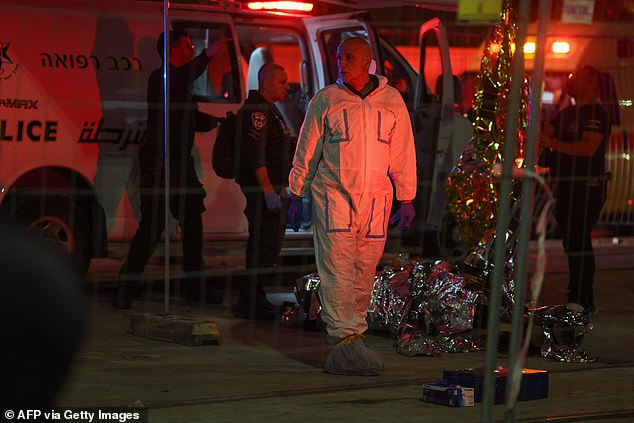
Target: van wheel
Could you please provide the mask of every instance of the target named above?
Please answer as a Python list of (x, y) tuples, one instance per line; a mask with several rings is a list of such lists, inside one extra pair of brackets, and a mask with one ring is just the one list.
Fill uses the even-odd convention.
[(86, 275), (91, 257), (90, 250), (90, 235), (88, 222), (83, 212), (77, 207), (72, 207), (66, 199), (53, 197), (48, 197), (44, 199), (34, 199), (26, 202), (19, 208), (16, 214), (17, 219), (21, 222), (32, 232), (42, 239), (54, 245), (71, 256), (77, 271), (81, 277)]
[(463, 239), (458, 225), (449, 210), (446, 209), (442, 219), (440, 228), (436, 234), (436, 242), (439, 254), (444, 259), (451, 262), (461, 261), (465, 259), (469, 251), (468, 246)]

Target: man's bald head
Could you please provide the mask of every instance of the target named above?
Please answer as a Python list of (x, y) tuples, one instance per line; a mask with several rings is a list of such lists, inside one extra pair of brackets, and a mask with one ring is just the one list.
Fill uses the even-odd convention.
[(372, 59), (372, 50), (369, 44), (365, 39), (358, 37), (352, 37), (344, 40), (340, 43), (337, 53), (337, 59), (340, 79), (356, 88), (356, 89), (361, 90), (369, 80), (369, 70)]
[(352, 37), (344, 40), (340, 43), (339, 50), (343, 48), (357, 52), (362, 56), (367, 57), (371, 59), (372, 51), (370, 45), (366, 39), (359, 37)]

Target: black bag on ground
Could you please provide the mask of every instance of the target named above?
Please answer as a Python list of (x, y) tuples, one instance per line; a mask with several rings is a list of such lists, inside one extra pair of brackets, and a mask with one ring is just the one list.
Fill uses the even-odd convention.
[(240, 143), (236, 138), (236, 113), (228, 112), (226, 117), (220, 120), (217, 131), (217, 135), (212, 154), (212, 166), (217, 175), (224, 179), (234, 179), (238, 176)]

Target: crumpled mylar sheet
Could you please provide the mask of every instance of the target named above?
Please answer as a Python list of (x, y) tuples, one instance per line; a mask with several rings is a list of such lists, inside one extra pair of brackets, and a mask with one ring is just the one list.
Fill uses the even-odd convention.
[(318, 273), (311, 273), (297, 279), (296, 284), (293, 289), (297, 303), (296, 306), (287, 310), (282, 314), (281, 319), (283, 323), (290, 327), (302, 327), (306, 330), (317, 330), (321, 328), (320, 313), (321, 315), (321, 305), (319, 301), (318, 292), (320, 281)]
[(386, 330), (393, 334), (397, 334), (401, 322), (402, 312), (410, 292), (409, 270), (405, 268), (396, 269), (392, 266), (387, 266), (376, 274), (370, 304), (367, 315), (368, 325), (375, 330)]
[[(374, 330), (388, 331), (397, 336), (398, 352), (409, 356), (420, 355), (435, 355), (445, 352), (465, 352), (483, 349), (479, 339), (474, 339), (467, 333), (472, 329), (476, 303), (481, 293), (466, 288), (467, 282), (464, 277), (456, 273), (453, 264), (444, 261), (422, 260), (411, 260), (403, 254), (399, 262), (386, 266), (376, 274), (375, 281), (367, 316), (369, 326)], [(311, 321), (319, 320), (320, 308), (318, 298), (319, 276), (315, 273), (297, 279), (295, 293), (298, 304), (296, 308), (287, 311), (281, 318), (287, 325), (297, 327)]]
[[(504, 0), (499, 22), (493, 29), (484, 49), (473, 105), (472, 122), (474, 129), (474, 135), (459, 160), (450, 173), (445, 189), (447, 197), (448, 207), (460, 228), (463, 239), (471, 246), (475, 246), (483, 237), (486, 231), (494, 227), (498, 208), (498, 198), (497, 183), (492, 171), (494, 164), (502, 162), (504, 148), (506, 124), (508, 116), (508, 102), (511, 88), (512, 62), (517, 32), (517, 14), (513, 7), (512, 0)], [(514, 158), (519, 163), (524, 156), (524, 144), (528, 106), (528, 83), (523, 80)]]
[[(426, 259), (410, 259), (403, 253), (398, 261), (377, 272), (367, 316), (369, 326), (374, 330), (388, 331), (397, 337), (397, 352), (406, 356), (434, 356), (446, 352), (467, 352), (483, 350), (485, 346), (484, 339), (472, 331), (475, 309), (478, 304), (487, 304), (485, 281), (489, 278), (493, 265), (492, 258), (495, 233), (490, 231), (488, 240), (481, 242), (460, 267), (445, 261)], [(591, 363), (597, 361), (581, 347), (584, 334), (592, 330), (592, 324), (579, 310), (563, 305), (541, 307), (533, 310), (535, 324), (543, 328), (545, 341), (542, 346), (542, 357), (570, 363)], [(286, 324), (307, 328), (305, 322), (320, 322), (321, 306), (318, 299), (319, 277), (315, 272), (298, 279), (294, 289), (298, 306), (286, 312), (282, 319)], [(506, 254), (501, 315), (510, 317), (514, 299), (514, 282), (512, 277), (517, 239), (510, 230), (506, 235)], [(311, 330), (320, 329), (318, 325)]]
[(544, 306), (534, 310), (534, 323), (543, 328), (544, 334), (544, 341), (542, 345), (541, 352), (542, 357), (551, 359), (562, 362), (573, 363), (594, 363), (596, 358), (590, 357), (581, 345), (585, 334), (591, 331), (594, 328), (588, 318), (582, 314), (581, 308), (578, 310), (573, 307), (565, 305), (557, 305), (553, 306)]
[[(488, 304), (489, 288), (489, 282), (494, 269), (494, 251), (496, 239), (496, 234), (494, 229), (488, 231), (476, 247), (472, 249), (465, 259), (463, 267), (465, 276), (469, 277), (473, 283), (478, 284), (481, 290), (487, 294), (480, 299), (481, 304)], [(517, 240), (517, 236), (513, 231), (507, 230), (505, 241), (505, 257), (502, 281), (502, 299), (500, 313), (501, 319), (510, 319), (515, 299), (515, 282), (514, 275)]]
[(470, 334), (464, 334), (472, 329), (476, 303), (480, 293), (466, 288), (467, 281), (462, 275), (455, 273), (456, 270), (452, 264), (444, 261), (423, 260), (413, 266), (410, 275), (411, 291), (403, 308), (401, 324), (398, 332), (397, 351), (406, 356), (422, 355), (437, 355), (443, 352), (467, 352), (482, 349), (478, 339), (472, 339)]

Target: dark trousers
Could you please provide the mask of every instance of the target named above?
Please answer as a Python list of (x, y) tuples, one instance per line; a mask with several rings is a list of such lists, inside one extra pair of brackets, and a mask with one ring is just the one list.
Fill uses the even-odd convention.
[[(120, 279), (134, 281), (139, 280), (147, 262), (153, 254), (165, 228), (165, 206), (164, 177), (162, 171), (143, 171), (141, 178), (141, 221), (132, 241), (127, 258), (120, 272)], [(204, 210), (203, 198), (205, 194), (197, 178), (189, 187), (172, 187), (170, 194), (170, 210), (179, 222), (181, 227), (183, 251), (183, 266), (189, 280), (203, 280), (205, 276), (205, 266), (202, 251), (202, 219), (201, 214)], [(192, 174), (188, 179), (195, 178), (192, 168)]]
[(246, 268), (250, 270), (247, 274), (247, 282), (240, 285), (240, 301), (246, 301), (254, 289), (257, 295), (263, 294), (263, 285), (265, 281), (270, 281), (279, 277), (279, 257), (284, 237), (287, 220), (287, 212), (288, 202), (283, 200), (283, 208), (277, 212), (271, 212), (267, 209), (263, 193), (259, 187), (241, 187), (246, 198), (246, 207), (244, 212), (248, 222), (248, 230), (249, 234), (246, 251)]
[(595, 259), (591, 239), (591, 232), (599, 217), (604, 201), (604, 190), (600, 183), (593, 185), (583, 182), (568, 182), (566, 183), (558, 183), (556, 187), (556, 200), (555, 215), (558, 226), (558, 231), (562, 237), (564, 249), (568, 259), (569, 269), (568, 301), (580, 304), (586, 308), (594, 308), (593, 284), (595, 271)]

